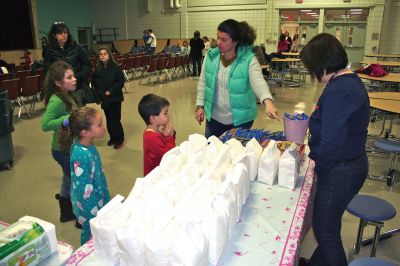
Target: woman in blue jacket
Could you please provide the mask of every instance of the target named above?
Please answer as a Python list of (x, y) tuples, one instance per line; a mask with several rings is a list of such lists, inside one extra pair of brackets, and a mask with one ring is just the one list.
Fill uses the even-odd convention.
[(323, 33), (314, 37), (301, 51), (301, 58), (312, 78), (327, 84), (324, 89), (310, 118), (309, 127), (311, 135), (309, 142), (310, 152), (309, 157), (315, 161), (315, 171), (317, 176), (316, 193), (313, 214), (313, 231), (318, 244), (310, 260), (300, 259), (300, 265), (347, 266), (347, 261), (341, 238), (341, 220), (346, 207), (362, 186), (367, 176), (368, 170), (368, 162), (365, 150), (370, 111), (368, 95), (363, 83), (357, 75), (347, 68), (348, 60), (346, 52), (342, 44), (332, 35)]
[(257, 115), (257, 104), (256, 99), (259, 98), (265, 109), (266, 114), (271, 118), (278, 119), (277, 110), (272, 100), (272, 97), (267, 84), (262, 74), (260, 65), (252, 51), (252, 46), (256, 38), (256, 34), (253, 28), (245, 22), (239, 22), (233, 19), (229, 19), (219, 24), (217, 33), (218, 43), (218, 47), (209, 50), (203, 64), (198, 86), (197, 90), (196, 109), (196, 119), (200, 125), (206, 117), (206, 127), (205, 134), (207, 138), (212, 135), (219, 136), (226, 131), (238, 127), (250, 129)]

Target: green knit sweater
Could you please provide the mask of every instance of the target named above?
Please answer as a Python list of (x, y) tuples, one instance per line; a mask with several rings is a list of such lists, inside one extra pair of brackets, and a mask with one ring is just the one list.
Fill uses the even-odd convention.
[(49, 131), (53, 131), (51, 146), (52, 150), (59, 150), (59, 146), (57, 142), (57, 132), (61, 129), (63, 121), (69, 117), (68, 111), (66, 110), (66, 106), (62, 99), (55, 95), (52, 95), (46, 107), (46, 110), (42, 118), (41, 124), (42, 130), (46, 132)]

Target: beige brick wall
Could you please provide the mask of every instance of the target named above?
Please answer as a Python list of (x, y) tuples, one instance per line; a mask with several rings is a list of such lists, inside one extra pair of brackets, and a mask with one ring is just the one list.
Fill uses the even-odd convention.
[[(119, 0), (112, 4), (105, 0), (92, 0), (94, 19), (97, 28), (105, 24), (109, 27), (120, 26), (120, 39), (141, 39), (143, 29), (151, 28), (158, 38), (192, 38), (194, 30), (199, 30), (202, 36), (206, 35), (215, 39), (218, 24), (229, 17), (240, 21), (245, 20), (257, 30), (257, 43), (265, 43), (269, 52), (275, 51), (279, 32), (279, 9), (336, 8), (370, 8), (370, 15), (368, 20), (365, 47), (365, 52), (369, 52), (385, 50), (394, 53), (400, 53), (400, 38), (396, 31), (390, 30), (398, 27), (400, 23), (400, 18), (397, 14), (400, 8), (400, 0), (353, 0), (349, 3), (345, 3), (341, 0), (303, 0), (303, 4), (296, 4), (294, 0), (250, 0), (245, 1), (233, 0), (216, 1), (212, 0), (180, 0), (181, 8), (170, 8), (170, 0), (144, 0), (140, 1), (134, 0)], [(382, 27), (386, 1), (391, 1), (390, 24), (386, 31)], [(382, 40), (372, 40), (373, 33), (378, 33)]]

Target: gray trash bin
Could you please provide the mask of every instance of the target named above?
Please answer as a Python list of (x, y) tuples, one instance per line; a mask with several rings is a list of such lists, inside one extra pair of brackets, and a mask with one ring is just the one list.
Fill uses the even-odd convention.
[(13, 110), (11, 104), (11, 102), (8, 97), (7, 91), (0, 89), (0, 170), (9, 169), (13, 166), (13, 160), (14, 152), (12, 138), (12, 132), (14, 131), (13, 122)]

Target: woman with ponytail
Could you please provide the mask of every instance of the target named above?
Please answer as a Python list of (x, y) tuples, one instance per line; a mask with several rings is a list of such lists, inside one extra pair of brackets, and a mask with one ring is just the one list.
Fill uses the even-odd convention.
[(273, 102), (269, 88), (262, 74), (260, 65), (252, 51), (252, 47), (256, 38), (256, 34), (253, 28), (245, 22), (239, 22), (233, 19), (229, 19), (222, 22), (218, 27), (217, 37), (218, 47), (210, 49), (204, 61), (197, 90), (196, 109), (196, 119), (200, 125), (206, 118), (206, 125), (205, 134), (207, 138), (212, 135), (219, 136), (226, 131), (236, 127), (251, 128), (251, 127), (257, 115), (257, 98), (259, 98), (264, 107), (267, 116), (274, 119), (278, 119), (277, 110)]

